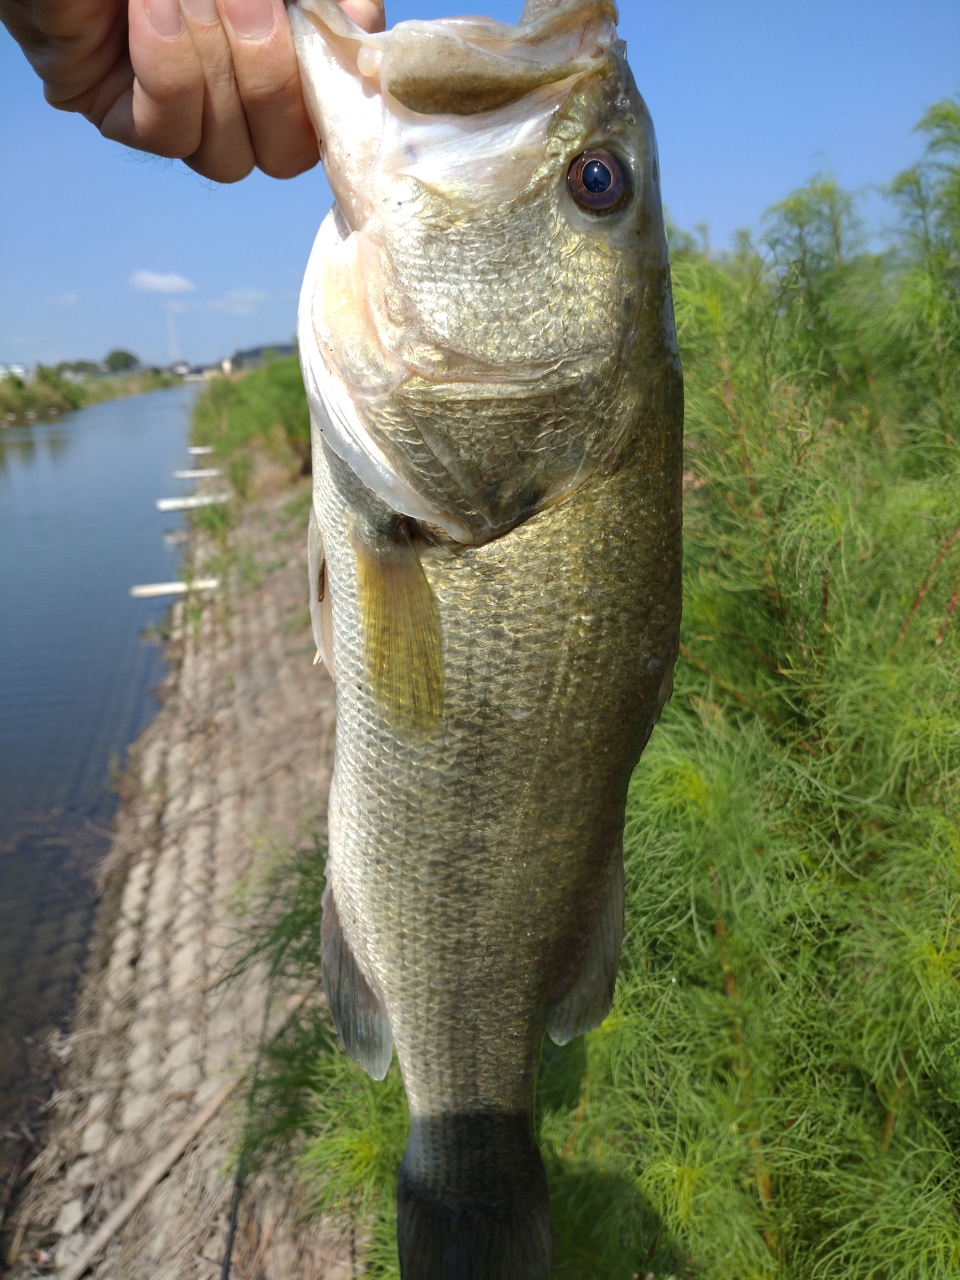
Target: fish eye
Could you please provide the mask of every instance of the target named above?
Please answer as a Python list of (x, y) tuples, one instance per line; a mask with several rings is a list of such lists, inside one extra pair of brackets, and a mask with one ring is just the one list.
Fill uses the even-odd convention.
[(595, 149), (584, 152), (573, 161), (568, 172), (568, 186), (573, 198), (579, 206), (591, 212), (600, 213), (612, 212), (622, 204), (629, 193), (630, 187), (627, 173), (623, 164), (609, 152)]

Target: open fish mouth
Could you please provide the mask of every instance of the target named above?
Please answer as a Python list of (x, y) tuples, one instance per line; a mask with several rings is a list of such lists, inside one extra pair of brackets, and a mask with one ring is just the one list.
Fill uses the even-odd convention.
[(305, 81), (306, 100), (320, 139), (327, 176), (342, 215), (351, 230), (359, 230), (374, 211), (385, 184), (374, 179), (378, 171), (387, 180), (402, 175), (449, 188), (461, 177), (482, 188), (500, 180), (509, 191), (539, 159), (546, 123), (579, 79), (595, 70), (612, 49), (620, 46), (616, 31), (617, 12), (610, 0), (562, 0), (529, 4), (520, 25), (506, 24), (482, 17), (403, 22), (386, 32), (369, 35), (350, 21), (334, 0), (302, 0), (291, 8), (291, 20)]

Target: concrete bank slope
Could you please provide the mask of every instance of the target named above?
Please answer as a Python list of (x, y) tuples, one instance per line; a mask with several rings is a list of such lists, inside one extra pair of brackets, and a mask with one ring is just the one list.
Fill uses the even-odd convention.
[[(321, 815), (330, 772), (334, 718), (332, 686), (322, 667), (315, 667), (306, 613), (305, 503), (286, 493), (249, 505), (234, 539), (259, 570), (259, 584), (236, 591), (228, 609), (211, 602), (196, 619), (183, 604), (177, 605), (161, 713), (131, 750), (126, 789), (102, 878), (102, 898), (88, 972), (71, 1034), (57, 1046), (63, 1086), (54, 1101), (46, 1145), (19, 1213), (11, 1256), (14, 1277), (69, 1272), (113, 1213), (125, 1202), (157, 1155), (195, 1127), (232, 1081), (249, 1068), (261, 1033), (267, 984), (257, 972), (227, 989), (217, 985), (237, 940), (235, 909), (238, 881), (276, 848), (301, 838), (308, 821)], [(233, 1190), (228, 1158), (243, 1123), (243, 1084), (208, 1119), (85, 1272), (96, 1280), (212, 1280), (219, 1275)], [(243, 1196), (231, 1275), (249, 1280), (337, 1280), (351, 1275), (350, 1246), (322, 1228), (298, 1226), (288, 1187), (253, 1185)], [(273, 1006), (282, 1020), (297, 1006), (289, 992)]]

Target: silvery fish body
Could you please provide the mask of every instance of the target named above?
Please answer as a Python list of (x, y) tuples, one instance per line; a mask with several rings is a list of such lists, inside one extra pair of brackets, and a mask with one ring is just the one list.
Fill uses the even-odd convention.
[(351, 25), (333, 0), (303, 0), (290, 11), (306, 89), (336, 204), (318, 234), (301, 297), (299, 340), (314, 429), (314, 501), (310, 532), (311, 603), (318, 646), (335, 679), (338, 718), (323, 929), (324, 989), (345, 1048), (379, 1079), (396, 1049), (410, 1105), (411, 1130), (398, 1190), (398, 1240), (404, 1280), (548, 1280), (553, 1268), (546, 1182), (532, 1129), (534, 1081), (543, 1030), (561, 1044), (599, 1024), (611, 1006), (623, 927), (622, 829), (628, 780), (670, 691), (680, 615), (682, 396), (653, 129), (616, 34), (616, 10), (608, 0), (530, 0), (518, 27), (478, 18), (408, 23), (372, 36)]

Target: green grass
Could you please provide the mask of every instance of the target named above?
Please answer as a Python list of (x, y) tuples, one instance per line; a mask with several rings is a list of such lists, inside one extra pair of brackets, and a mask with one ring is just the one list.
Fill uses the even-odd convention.
[(44, 419), (82, 408), (90, 404), (179, 385), (179, 380), (152, 370), (114, 378), (86, 377), (78, 382), (66, 379), (55, 369), (39, 365), (32, 381), (26, 382), (17, 377), (8, 377), (0, 381), (0, 426), (37, 418)]
[[(632, 781), (626, 826), (627, 930), (615, 1008), (603, 1027), (562, 1050), (544, 1047), (536, 1121), (551, 1182), (558, 1280), (632, 1280), (649, 1275), (697, 1280), (943, 1280), (960, 1275), (960, 587), (960, 101), (936, 105), (920, 125), (929, 147), (922, 163), (891, 185), (901, 230), (885, 254), (864, 251), (852, 199), (821, 177), (771, 211), (763, 243), (717, 259), (676, 235), (673, 275), (686, 383), (688, 440), (684, 620), (675, 694)], [(397, 1280), (392, 1199), (407, 1119), (397, 1072), (378, 1087), (340, 1054), (321, 1014), (291, 1024), (269, 1049), (248, 1139), (259, 1160), (286, 1158), (296, 1167), (314, 1211), (335, 1209), (353, 1219), (368, 1243), (367, 1273)], [(250, 901), (250, 955), (269, 956), (287, 976), (316, 979), (323, 850), (307, 849), (282, 862)]]
[(194, 409), (192, 437), (195, 444), (210, 445), (238, 495), (244, 499), (248, 494), (258, 455), (265, 455), (286, 469), (291, 478), (308, 473), (310, 465), (310, 424), (298, 359), (294, 356), (273, 360), (237, 379), (215, 378), (205, 389)]
[[(232, 587), (256, 586), (269, 566), (259, 567), (248, 549), (234, 537), (243, 503), (257, 494), (257, 476), (269, 467), (269, 489), (298, 480), (310, 470), (310, 424), (298, 360), (296, 356), (272, 360), (236, 378), (216, 377), (208, 383), (194, 405), (191, 432), (192, 444), (212, 446), (214, 461), (232, 484), (232, 501), (192, 511), (190, 523), (204, 538), (202, 573), (228, 580)], [(309, 508), (310, 492), (300, 492), (284, 505), (284, 517), (305, 527)], [(188, 604), (191, 622), (197, 621), (201, 604)]]

